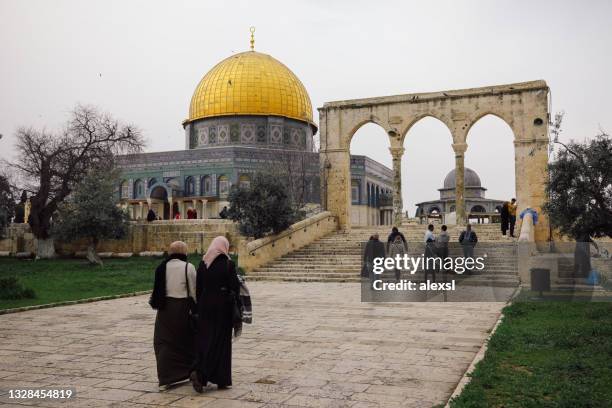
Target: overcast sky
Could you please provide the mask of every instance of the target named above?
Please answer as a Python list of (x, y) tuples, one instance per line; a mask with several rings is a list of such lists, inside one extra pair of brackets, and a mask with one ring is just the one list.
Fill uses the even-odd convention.
[[(316, 108), (326, 101), (384, 95), (466, 88), (540, 79), (546, 80), (551, 88), (553, 111), (565, 110), (564, 138), (584, 139), (597, 133), (600, 128), (611, 130), (612, 1), (382, 1), (126, 1), (62, 1), (0, 0), (0, 134), (0, 158), (12, 158), (15, 131), (20, 125), (58, 129), (76, 103), (92, 104), (142, 128), (149, 142), (147, 151), (184, 149), (184, 135), (181, 123), (187, 116), (191, 95), (202, 76), (217, 62), (249, 47), (249, 26), (256, 26), (256, 49), (280, 60), (302, 80)], [(423, 119), (408, 134), (403, 164), (404, 207), (413, 213), (415, 202), (437, 198), (445, 174), (454, 167), (450, 133), (434, 119)], [(506, 199), (514, 195), (514, 157), (511, 130), (499, 119), (485, 116), (470, 132), (465, 164), (479, 173), (490, 198)], [(390, 167), (391, 159), (384, 131), (368, 124), (357, 133), (350, 149), (353, 154), (366, 154)]]

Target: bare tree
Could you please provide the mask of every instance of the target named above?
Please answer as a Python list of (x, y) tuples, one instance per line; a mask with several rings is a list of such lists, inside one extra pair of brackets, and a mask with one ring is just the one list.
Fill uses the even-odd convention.
[(301, 151), (287, 152), (272, 164), (271, 172), (282, 180), (286, 184), (289, 196), (293, 206), (296, 211), (303, 211), (306, 203), (313, 199), (310, 193), (311, 186), (319, 184), (319, 180), (315, 180), (318, 169), (318, 161), (315, 163), (317, 166), (314, 170), (309, 168), (312, 164), (309, 153)]
[(59, 206), (83, 178), (89, 169), (97, 167), (101, 163), (113, 161), (115, 154), (138, 152), (142, 150), (144, 143), (141, 133), (135, 126), (123, 124), (109, 115), (101, 113), (93, 107), (78, 105), (72, 112), (69, 120), (64, 130), (58, 134), (31, 128), (20, 128), (17, 132), (17, 160), (10, 164), (16, 169), (24, 183), (25, 189), (31, 193), (30, 227), (38, 242), (37, 258), (49, 258), (55, 256), (54, 244), (50, 232), (52, 218)]

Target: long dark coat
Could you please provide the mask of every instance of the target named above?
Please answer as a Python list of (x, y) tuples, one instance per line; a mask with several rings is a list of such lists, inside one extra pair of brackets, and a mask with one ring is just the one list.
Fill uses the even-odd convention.
[(233, 305), (230, 290), (238, 295), (240, 286), (234, 263), (225, 256), (220, 254), (207, 269), (204, 262), (200, 263), (197, 273), (197, 291), (199, 319), (198, 323), (196, 369), (199, 374), (202, 383), (210, 382), (221, 387), (232, 386), (231, 373), (232, 335), (233, 324), (232, 317)]
[(179, 259), (187, 263), (187, 256), (178, 254), (168, 256), (155, 271), (155, 279), (153, 292), (149, 303), (157, 312), (154, 329), (154, 349), (156, 358), (159, 386), (167, 385), (187, 379), (191, 371), (195, 357), (195, 337), (190, 327), (188, 314), (190, 305), (187, 298), (176, 298), (166, 297), (166, 263), (172, 259)]

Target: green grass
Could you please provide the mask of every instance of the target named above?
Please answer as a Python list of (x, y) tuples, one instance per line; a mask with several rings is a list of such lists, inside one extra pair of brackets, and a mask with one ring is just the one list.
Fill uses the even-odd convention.
[(505, 318), (491, 339), (484, 359), (477, 365), (470, 382), (459, 397), (450, 405), (454, 408), (565, 407), (569, 408), (590, 407), (612, 407), (612, 303), (602, 302), (517, 302), (504, 309)]
[[(0, 258), (0, 278), (17, 277), (20, 283), (26, 288), (33, 289), (36, 297), (31, 299), (0, 299), (0, 310), (4, 309), (82, 299), (102, 296), (122, 294), (152, 289), (155, 268), (159, 265), (162, 259), (147, 257), (134, 257), (125, 259), (104, 259), (104, 266), (92, 266), (85, 260), (78, 259), (30, 260), (22, 260), (11, 258)], [(202, 256), (195, 254), (189, 257), (190, 262), (197, 266)]]

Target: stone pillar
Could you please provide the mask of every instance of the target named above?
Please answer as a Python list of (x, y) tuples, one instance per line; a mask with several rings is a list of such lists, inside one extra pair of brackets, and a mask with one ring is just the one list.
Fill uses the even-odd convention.
[(201, 213), (200, 218), (204, 219), (207, 218), (208, 218), (207, 209), (207, 204), (208, 200), (204, 199), (202, 200), (201, 201)]
[(322, 150), (320, 155), (322, 194), (322, 202), (325, 210), (329, 211), (338, 218), (338, 225), (340, 230), (350, 230), (350, 210), (351, 202), (350, 197), (351, 193), (350, 184), (350, 154), (348, 149), (342, 148), (334, 149)]
[(522, 224), (518, 215), (525, 209), (530, 208), (535, 209), (538, 214), (538, 222), (534, 228), (534, 235), (535, 241), (540, 243), (548, 241), (550, 236), (549, 223), (547, 216), (542, 212), (542, 206), (546, 200), (545, 185), (548, 179), (548, 172), (547, 168), (548, 158), (548, 141), (544, 139), (538, 140), (515, 140), (515, 150), (516, 180), (517, 216), (517, 226), (518, 232), (520, 235)]
[(145, 218), (144, 211), (144, 204), (141, 200), (139, 203), (139, 216), (138, 218), (142, 219), (141, 220)]
[[(174, 216), (173, 211), (173, 199), (172, 197), (168, 197), (169, 211), (169, 218), (167, 219), (173, 219)], [(161, 206), (162, 210), (162, 220), (163, 218), (163, 210), (164, 206), (162, 202)]]
[(186, 217), (186, 202), (183, 200), (182, 199), (179, 203), (179, 212), (181, 216), (181, 219), (185, 219)]
[(464, 225), (467, 223), (467, 219), (465, 206), (464, 191), (464, 157), (467, 147), (467, 143), (454, 143), (452, 146), (455, 152), (455, 161), (456, 159), (455, 168), (455, 196), (456, 218), (458, 225)]
[(403, 208), (401, 185), (401, 159), (405, 149), (402, 147), (391, 147), (390, 151), (392, 155), (393, 171), (394, 172), (392, 186), (393, 184), (393, 225), (399, 227), (402, 221), (402, 206)]

